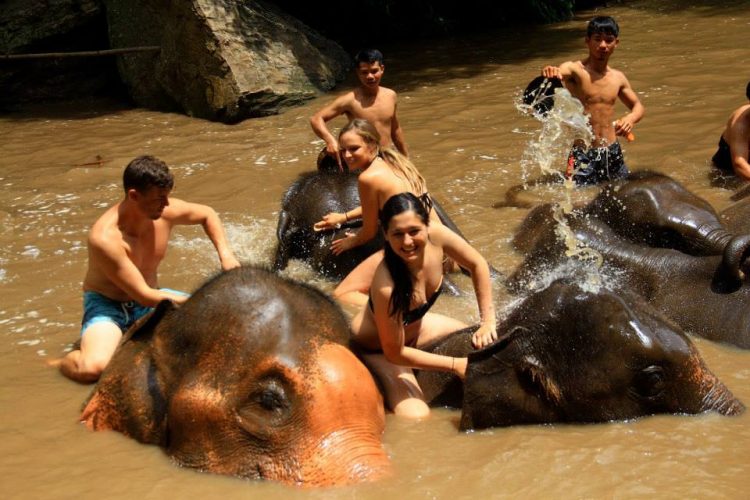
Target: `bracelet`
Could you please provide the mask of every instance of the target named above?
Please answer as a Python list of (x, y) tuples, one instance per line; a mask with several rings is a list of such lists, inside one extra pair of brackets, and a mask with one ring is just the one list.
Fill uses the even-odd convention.
[(345, 218), (345, 222), (349, 221), (348, 220), (348, 212), (344, 212)]

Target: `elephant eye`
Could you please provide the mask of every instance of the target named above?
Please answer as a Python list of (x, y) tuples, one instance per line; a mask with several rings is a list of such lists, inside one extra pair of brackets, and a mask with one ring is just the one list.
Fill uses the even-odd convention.
[(666, 388), (664, 371), (661, 367), (653, 365), (641, 370), (636, 377), (634, 382), (635, 388), (640, 396), (649, 399), (653, 399), (661, 396)]
[(254, 435), (260, 435), (265, 433), (268, 429), (277, 425), (283, 425), (292, 411), (292, 403), (282, 382), (273, 378), (261, 382), (249, 395), (247, 399), (237, 411), (244, 429)]
[(288, 407), (284, 394), (274, 388), (268, 388), (263, 390), (258, 394), (257, 399), (259, 406), (268, 411), (275, 412), (282, 411)]
[(269, 380), (251, 398), (256, 405), (263, 410), (277, 414), (285, 412), (290, 406), (285, 390), (282, 384), (275, 380)]

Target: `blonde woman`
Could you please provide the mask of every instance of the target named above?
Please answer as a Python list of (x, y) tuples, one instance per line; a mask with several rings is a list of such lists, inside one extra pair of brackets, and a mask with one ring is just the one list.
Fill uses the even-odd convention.
[[(371, 123), (363, 119), (354, 119), (342, 129), (339, 135), (339, 147), (350, 170), (361, 170), (358, 180), (358, 188), (361, 206), (344, 213), (329, 213), (313, 226), (316, 231), (331, 229), (350, 220), (362, 217), (362, 228), (358, 233), (348, 232), (345, 237), (332, 242), (331, 251), (336, 255), (368, 242), (376, 236), (378, 229), (378, 213), (388, 199), (397, 194), (407, 192), (411, 193), (423, 200), (427, 206), (431, 207), (425, 180), (410, 160), (393, 148), (380, 148), (380, 135)], [(383, 251), (374, 254), (359, 265), (341, 282), (334, 292), (334, 296), (342, 302), (361, 305), (367, 302), (367, 294), (376, 268), (383, 256)], [(430, 221), (434, 224), (440, 224), (439, 218), (430, 207)]]

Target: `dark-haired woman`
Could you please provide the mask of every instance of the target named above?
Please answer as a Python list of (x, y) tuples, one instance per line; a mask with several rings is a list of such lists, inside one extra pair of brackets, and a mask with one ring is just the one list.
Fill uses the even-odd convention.
[(430, 413), (411, 368), (452, 372), (463, 378), (466, 372), (467, 358), (457, 358), (429, 353), (418, 349), (466, 326), (458, 320), (428, 311), (440, 294), (442, 287), (444, 257), (450, 257), (471, 273), (482, 323), (471, 340), (476, 348), (484, 347), (496, 339), (495, 315), (488, 264), (482, 256), (463, 239), (444, 226), (437, 224), (430, 225), (428, 213), (422, 201), (412, 193), (402, 193), (389, 198), (380, 212), (380, 223), (386, 237), (385, 256), (376, 269), (370, 289), (369, 301), (352, 320), (353, 340), (367, 352), (364, 356), (366, 364), (379, 376), (384, 388), (386, 403), (396, 414), (421, 419)]

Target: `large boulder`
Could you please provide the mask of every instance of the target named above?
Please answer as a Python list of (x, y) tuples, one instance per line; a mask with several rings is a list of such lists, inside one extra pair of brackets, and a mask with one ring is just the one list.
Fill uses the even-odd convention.
[(272, 5), (260, 1), (246, 2), (238, 0), (104, 0), (109, 26), (111, 48), (158, 45), (161, 52), (128, 54), (119, 58), (119, 71), (132, 97), (139, 105), (160, 109), (179, 109), (193, 116), (231, 123), (247, 118), (279, 113), (283, 108), (305, 101), (334, 86), (337, 80), (343, 79), (350, 64), (350, 58), (339, 45), (324, 38), (297, 20), (285, 14)]

